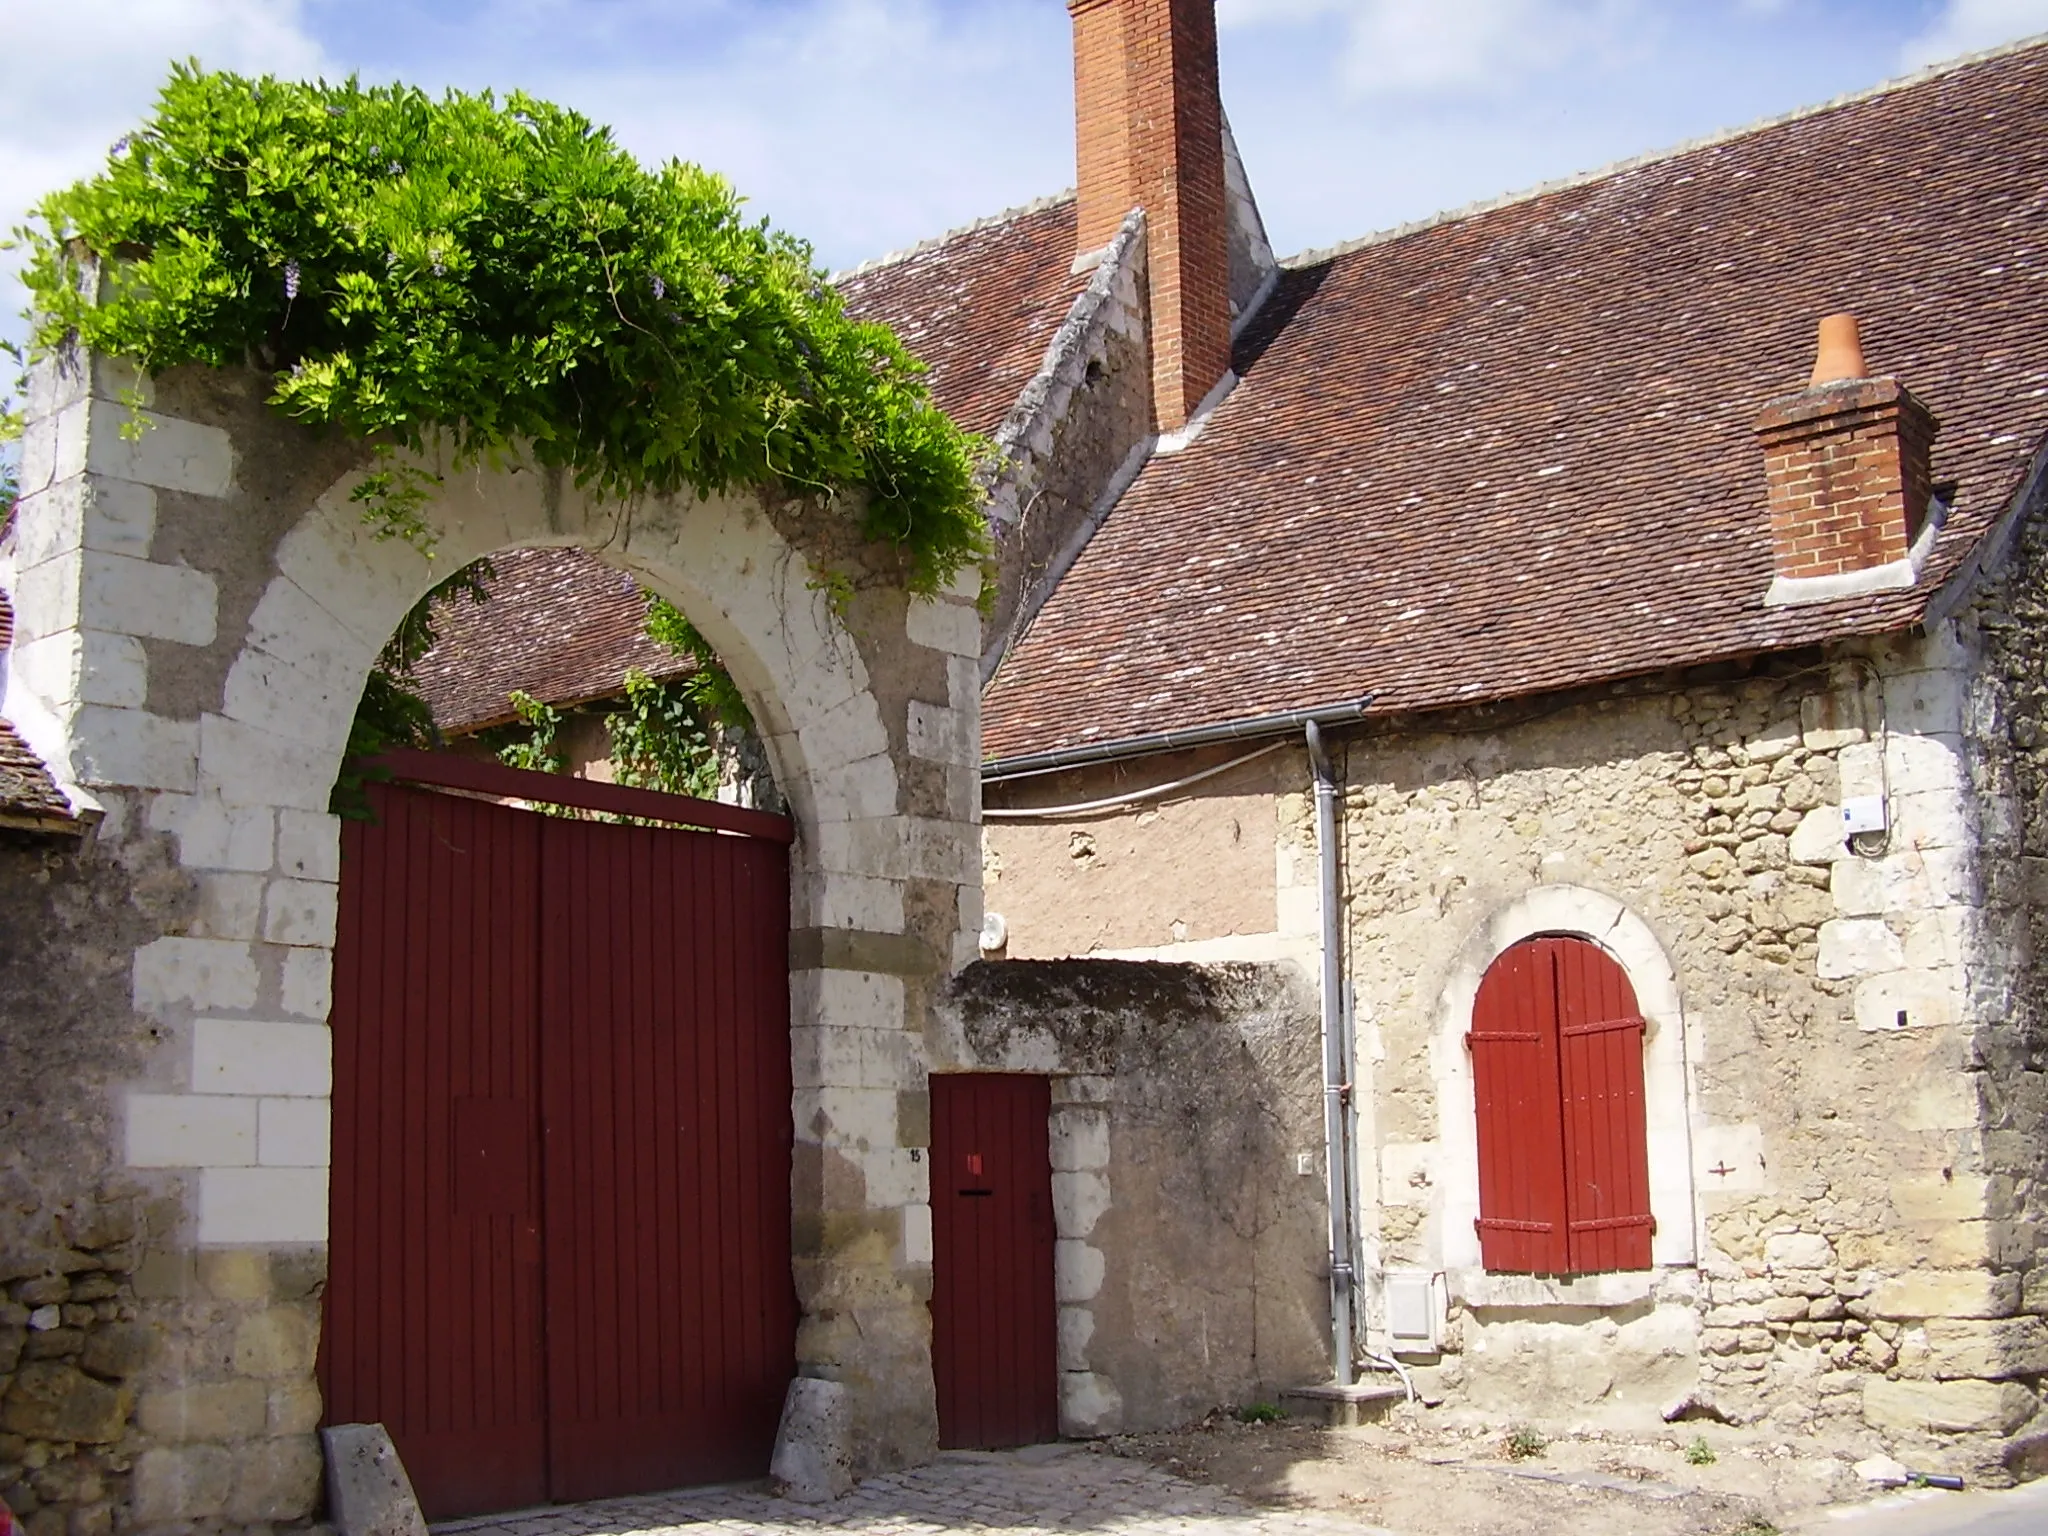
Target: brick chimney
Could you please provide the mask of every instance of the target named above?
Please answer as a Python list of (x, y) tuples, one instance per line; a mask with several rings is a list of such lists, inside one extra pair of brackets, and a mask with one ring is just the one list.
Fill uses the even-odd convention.
[(1090, 254), (1108, 244), (1133, 206), (1146, 212), (1155, 426), (1162, 432), (1180, 428), (1230, 367), (1229, 231), (1213, 0), (1069, 0), (1075, 44), (1078, 191), (1077, 252)]
[[(1930, 448), (1939, 427), (1929, 410), (1894, 377), (1868, 377), (1854, 316), (1832, 314), (1821, 321), (1817, 362), (1807, 390), (1770, 404), (1756, 425), (1766, 460), (1777, 600), (1793, 602), (1804, 583), (1830, 577), (1822, 597), (1910, 584), (1914, 580), (1907, 556), (1928, 512), (1931, 493)], [(1856, 581), (1862, 573), (1882, 573), (1882, 579)]]

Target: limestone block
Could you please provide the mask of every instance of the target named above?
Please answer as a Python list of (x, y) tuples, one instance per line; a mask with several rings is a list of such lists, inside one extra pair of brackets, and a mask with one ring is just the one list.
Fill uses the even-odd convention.
[(819, 780), (841, 767), (876, 757), (887, 757), (892, 747), (876, 701), (869, 694), (847, 698), (803, 724), (798, 733), (806, 768)]
[(1065, 1306), (1058, 1310), (1057, 1356), (1059, 1369), (1063, 1371), (1086, 1371), (1088, 1347), (1096, 1327), (1092, 1308), (1085, 1306)]
[(1860, 858), (1844, 858), (1833, 863), (1830, 878), (1830, 891), (1837, 913), (1842, 916), (1879, 916), (1888, 909), (1885, 873), (1879, 862)]
[(1979, 1176), (1928, 1174), (1894, 1177), (1890, 1191), (1892, 1204), (1902, 1218), (1910, 1222), (1965, 1221), (1985, 1218), (1987, 1211), (1989, 1181)]
[(225, 1512), (234, 1490), (235, 1464), (232, 1454), (219, 1446), (196, 1444), (173, 1447), (156, 1447), (144, 1452), (135, 1463), (131, 1492), (132, 1512), (136, 1523), (143, 1526), (216, 1517)]
[(327, 1169), (255, 1167), (206, 1169), (200, 1175), (198, 1236), (204, 1244), (289, 1244), (325, 1242), (327, 1235)]
[(133, 966), (133, 998), (137, 1008), (151, 1013), (184, 1003), (199, 1008), (247, 1009), (255, 1005), (259, 976), (248, 943), (182, 937), (164, 937), (137, 949)]
[(1062, 1238), (1055, 1241), (1055, 1298), (1064, 1305), (1091, 1302), (1100, 1292), (1106, 1273), (1106, 1259), (1102, 1251), (1078, 1240)]
[(1061, 1378), (1061, 1434), (1079, 1439), (1115, 1434), (1122, 1426), (1123, 1404), (1120, 1392), (1110, 1378), (1087, 1372), (1063, 1372)]
[(868, 932), (899, 933), (904, 931), (903, 885), (901, 881), (869, 878), (851, 874), (825, 873), (817, 877), (815, 915), (817, 926), (849, 928)]
[(792, 1014), (795, 1019), (807, 1020), (820, 1029), (859, 1031), (901, 1031), (905, 1021), (905, 984), (900, 977), (871, 972), (830, 969), (801, 971), (792, 976)]
[(909, 1265), (928, 1265), (934, 1261), (934, 1241), (931, 1209), (928, 1203), (904, 1207), (902, 1213), (903, 1248), (902, 1263)]
[(914, 699), (908, 706), (907, 742), (912, 755), (929, 760), (958, 765), (973, 765), (979, 763), (981, 752), (977, 718), (972, 714)]
[(1909, 968), (1931, 970), (1960, 968), (1967, 962), (1977, 941), (1979, 925), (1977, 909), (1961, 905), (1910, 914), (1905, 920), (1903, 940), (1905, 963)]
[(71, 1364), (56, 1360), (35, 1360), (21, 1364), (0, 1407), (0, 1430), (38, 1440), (103, 1445), (120, 1440), (133, 1402), (133, 1393), (127, 1388), (93, 1380)]
[(1896, 794), (1892, 796), (1890, 812), (1895, 837), (1919, 849), (1967, 849), (1973, 841), (1966, 801), (1952, 793)]
[(259, 1101), (257, 1161), (268, 1167), (327, 1168), (330, 1162), (331, 1123), (330, 1102), (325, 1099), (295, 1098), (266, 1098)]
[(327, 1025), (297, 1022), (202, 1018), (193, 1024), (192, 1084), (195, 1092), (279, 1096), (326, 1097), (332, 1087), (332, 1039)]
[(869, 1209), (893, 1209), (911, 1205), (928, 1205), (930, 1198), (930, 1161), (920, 1148), (881, 1147), (868, 1150), (860, 1159), (866, 1183), (866, 1199)]
[(1051, 1166), (1056, 1171), (1104, 1169), (1110, 1162), (1110, 1135), (1108, 1114), (1103, 1110), (1089, 1105), (1068, 1105), (1054, 1113), (1050, 1129)]
[(200, 722), (197, 784), (230, 804), (245, 806), (281, 806), (313, 811), (326, 810), (350, 713), (338, 714), (323, 738), (313, 740), (287, 739), (219, 715), (204, 715)]
[(2026, 1422), (2036, 1409), (2035, 1393), (2018, 1383), (2007, 1381), (1911, 1381), (1872, 1377), (1864, 1383), (1863, 1410), (1866, 1421), (1878, 1431), (1908, 1434), (1941, 1433), (1987, 1433), (2007, 1436)]
[(1062, 1238), (1085, 1239), (1091, 1236), (1096, 1224), (1112, 1202), (1108, 1174), (1096, 1171), (1055, 1173), (1051, 1181), (1056, 1234)]
[(1772, 723), (1761, 734), (1743, 743), (1745, 754), (1752, 763), (1773, 762), (1799, 748), (1802, 743), (1801, 721), (1789, 717)]
[(320, 881), (289, 879), (272, 880), (265, 893), (263, 931), (268, 941), (284, 945), (331, 948), (334, 940), (338, 909), (338, 885)]
[(87, 705), (78, 710), (71, 721), (72, 769), (79, 783), (94, 786), (190, 791), (197, 785), (200, 732), (194, 722), (163, 719), (142, 709)]
[(928, 818), (908, 818), (908, 871), (909, 875), (959, 884), (979, 883), (981, 871), (981, 840), (976, 828), (968, 824)]
[(1926, 792), (1959, 795), (1968, 787), (1968, 770), (1963, 739), (1959, 734), (1913, 735), (1894, 733), (1887, 740), (1885, 762), (1891, 792), (1898, 794)]
[(287, 951), (282, 964), (281, 995), (284, 1011), (301, 1018), (325, 1021), (331, 1009), (332, 985), (332, 950), (318, 947), (297, 947)]
[(1887, 674), (1883, 682), (1886, 725), (1895, 737), (1937, 734), (1957, 734), (1962, 731), (1966, 701), (1967, 677), (1961, 670), (1946, 669)]
[(95, 1376), (123, 1380), (138, 1374), (155, 1358), (156, 1334), (146, 1324), (131, 1322), (99, 1326), (90, 1332), (79, 1360), (82, 1369)]
[(257, 1160), (257, 1101), (252, 1098), (220, 1095), (132, 1093), (127, 1100), (127, 1162), (131, 1167), (194, 1167), (250, 1165)]
[(324, 1408), (318, 1386), (308, 1381), (273, 1386), (268, 1395), (266, 1409), (266, 1430), (271, 1436), (310, 1434), (317, 1429)]
[(788, 1387), (771, 1461), (771, 1486), (779, 1496), (805, 1503), (825, 1503), (843, 1496), (853, 1488), (852, 1459), (852, 1410), (845, 1387), (837, 1382), (799, 1376)]
[(1842, 814), (1838, 805), (1821, 805), (1806, 813), (1789, 839), (1788, 856), (1795, 864), (1828, 864), (1850, 856), (1842, 825)]
[(193, 646), (210, 646), (216, 637), (218, 600), (216, 583), (210, 575), (182, 566), (163, 565), (118, 554), (84, 551), (80, 563), (79, 623), (85, 628), (110, 633), (165, 640)]
[(1866, 733), (1861, 723), (1862, 713), (1860, 697), (1852, 688), (1806, 695), (1801, 702), (1802, 744), (1812, 751), (1832, 751), (1865, 740)]
[(274, 813), (267, 807), (229, 806), (216, 799), (192, 795), (160, 794), (151, 799), (146, 824), (153, 830), (170, 832), (177, 843), (180, 862), (188, 869), (263, 872), (273, 867)]
[(821, 823), (817, 829), (815, 855), (822, 870), (898, 881), (908, 877), (908, 841), (903, 818), (893, 817)]
[(123, 436), (132, 416), (127, 407), (109, 400), (90, 401), (90, 438), (87, 463), (92, 472), (155, 487), (215, 498), (230, 496), (234, 488), (234, 455), (230, 435), (222, 429), (148, 411), (140, 412), (141, 435)]
[(976, 606), (943, 599), (912, 599), (906, 618), (905, 633), (913, 643), (960, 657), (979, 657), (981, 649), (981, 618)]
[(17, 641), (29, 641), (49, 637), (79, 627), (82, 600), (84, 552), (74, 550), (31, 565), (18, 566), (11, 583)]
[(391, 1439), (382, 1425), (334, 1425), (320, 1431), (325, 1451), (328, 1517), (341, 1536), (427, 1536), (427, 1528), (409, 1479)]
[(1818, 973), (1822, 978), (1839, 979), (1898, 969), (1904, 964), (1903, 947), (1898, 937), (1882, 920), (1871, 918), (1839, 918), (1822, 925), (1819, 931)]
[(228, 1249), (201, 1253), (196, 1256), (196, 1271), (200, 1284), (209, 1296), (222, 1301), (268, 1301), (274, 1295), (269, 1255), (262, 1251), (247, 1249)]
[(141, 641), (129, 635), (72, 629), (15, 647), (9, 662), (18, 685), (45, 702), (69, 701), (118, 709), (139, 709), (147, 702), (147, 656)]
[(1927, 1347), (1925, 1373), (1940, 1379), (1979, 1378), (1989, 1381), (2048, 1373), (2048, 1324), (2038, 1318), (2025, 1316), (1996, 1319), (1929, 1318), (1924, 1325)]
[(293, 1522), (312, 1514), (320, 1495), (323, 1465), (319, 1439), (309, 1431), (283, 1436), (275, 1436), (239, 1448), (237, 1455), (237, 1482), (228, 1510), (229, 1519), (242, 1522)]
[(1773, 1274), (1791, 1270), (1832, 1269), (1835, 1263), (1834, 1247), (1824, 1235), (1802, 1233), (1782, 1233), (1769, 1237), (1765, 1244), (1766, 1263)]
[(894, 1089), (829, 1086), (820, 1088), (795, 1090), (792, 1100), (797, 1140), (835, 1147), (875, 1148), (898, 1145), (897, 1094)]
[(166, 1442), (235, 1441), (263, 1434), (267, 1416), (267, 1395), (261, 1383), (247, 1379), (188, 1386), (143, 1394), (138, 1405), (138, 1422), (144, 1433)]
[(971, 712), (978, 721), (980, 713), (981, 677), (978, 657), (950, 656), (947, 661), (948, 705), (957, 712)]
[(1870, 1032), (1918, 1028), (1942, 1028), (1955, 1024), (1961, 1015), (1963, 999), (1947, 974), (1922, 970), (1904, 970), (1866, 976), (1857, 984), (1853, 1003), (1859, 1028)]
[(315, 1315), (304, 1307), (275, 1304), (244, 1319), (236, 1329), (233, 1348), (234, 1368), (243, 1376), (267, 1380), (310, 1377), (319, 1340)]
[(205, 871), (199, 874), (197, 899), (187, 931), (191, 936), (248, 941), (255, 938), (259, 927), (264, 883), (261, 876), (236, 872)]

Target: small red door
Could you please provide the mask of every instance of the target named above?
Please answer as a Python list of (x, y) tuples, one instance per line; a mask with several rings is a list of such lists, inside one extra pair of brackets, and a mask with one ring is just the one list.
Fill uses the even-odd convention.
[(942, 1448), (993, 1448), (1051, 1442), (1059, 1431), (1049, 1140), (1050, 1087), (1046, 1078), (1002, 1073), (932, 1076), (932, 1201), (934, 1228), (933, 1355)]

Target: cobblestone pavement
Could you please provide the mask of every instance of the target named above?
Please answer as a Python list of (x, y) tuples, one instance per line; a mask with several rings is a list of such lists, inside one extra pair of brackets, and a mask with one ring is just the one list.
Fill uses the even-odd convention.
[(811, 1536), (829, 1531), (871, 1536), (941, 1536), (964, 1531), (1047, 1533), (1079, 1530), (1129, 1536), (1386, 1536), (1376, 1528), (1337, 1515), (1256, 1508), (1215, 1489), (1190, 1484), (1140, 1463), (1075, 1447), (1042, 1447), (1007, 1453), (946, 1453), (930, 1465), (865, 1481), (846, 1497), (829, 1505), (805, 1505), (775, 1498), (761, 1484), (685, 1490), (437, 1524), (433, 1536)]

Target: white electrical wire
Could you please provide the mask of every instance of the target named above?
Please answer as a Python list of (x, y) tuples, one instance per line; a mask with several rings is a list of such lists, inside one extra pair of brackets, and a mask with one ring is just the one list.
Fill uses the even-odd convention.
[(1016, 820), (1061, 817), (1107, 810), (1176, 792), (1222, 774), (1256, 759), (1297, 744), (1290, 739), (1283, 739), (1225, 763), (1167, 783), (1089, 802), (1062, 806), (1029, 808), (983, 808), (983, 820)]

